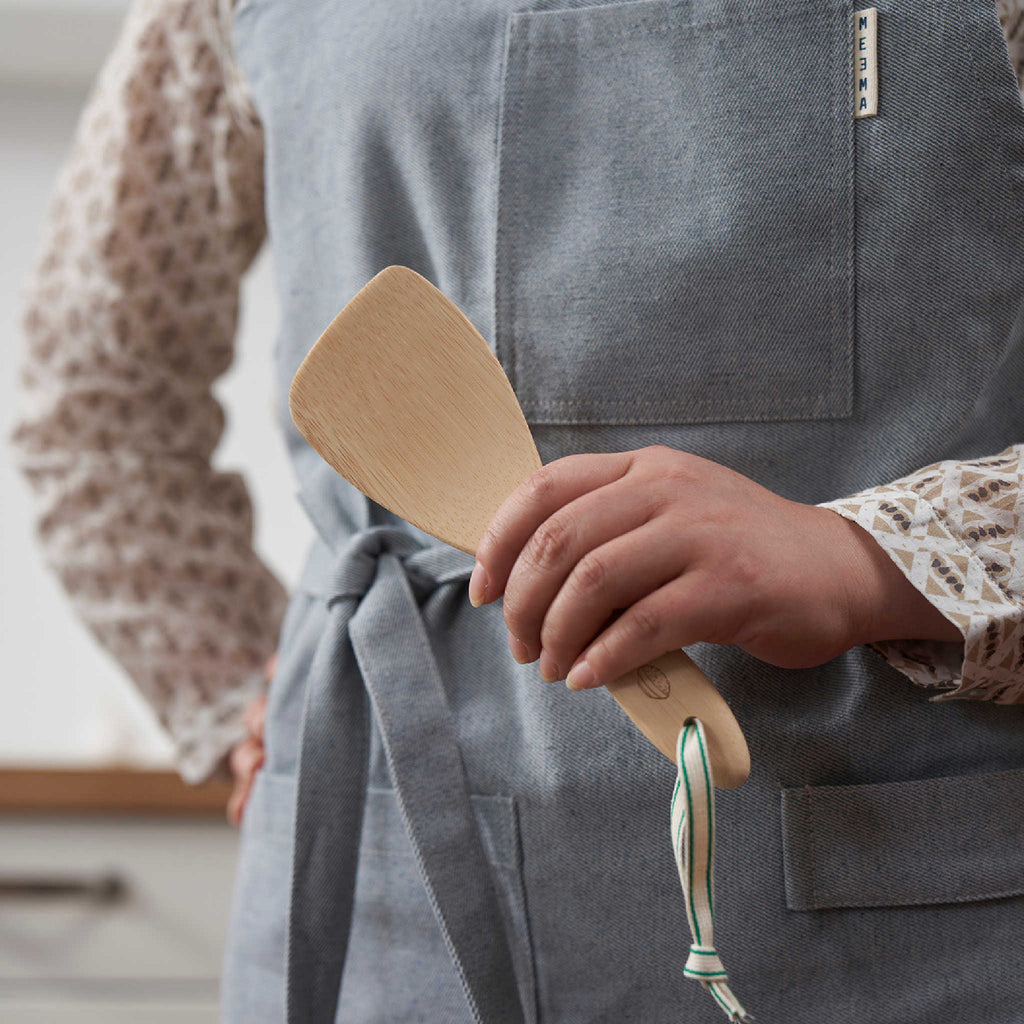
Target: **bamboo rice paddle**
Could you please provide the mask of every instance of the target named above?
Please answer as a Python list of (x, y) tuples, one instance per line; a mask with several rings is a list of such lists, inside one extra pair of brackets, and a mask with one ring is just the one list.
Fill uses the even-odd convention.
[[(397, 265), (380, 272), (339, 313), (304, 359), (291, 384), (289, 404), (293, 420), (306, 439), (331, 466), (368, 497), (438, 539), (471, 555), (500, 504), (542, 464), (509, 380), (488, 345), (456, 305), (420, 275)], [(625, 675), (606, 687), (647, 738), (673, 762), (678, 731), (691, 716), (704, 722), (716, 786), (733, 788), (749, 776), (750, 759), (743, 733), (723, 698), (687, 655), (678, 649)]]

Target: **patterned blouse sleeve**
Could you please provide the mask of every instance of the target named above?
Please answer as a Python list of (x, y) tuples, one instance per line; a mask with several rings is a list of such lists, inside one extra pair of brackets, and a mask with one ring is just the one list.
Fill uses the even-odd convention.
[(232, 361), (240, 277), (264, 239), (261, 128), (229, 59), (214, 0), (136, 0), (81, 116), (72, 149), (60, 177), (25, 300), (20, 405), (10, 440), (35, 497), (37, 539), (81, 618), (147, 697), (175, 742), (182, 776), (196, 782), (214, 770), (242, 733), (242, 708), (262, 685), (259, 669), (275, 645), (286, 599), (284, 589), (252, 549), (252, 507), (241, 476), (212, 470), (210, 459), (225, 419), (210, 386)]
[(1007, 703), (1024, 703), (1024, 536), (1020, 525), (1024, 518), (1024, 445), (1013, 445), (997, 456), (969, 461), (948, 461), (929, 466), (907, 477), (824, 505), (867, 530), (917, 589), (963, 633), (963, 644), (910, 640), (872, 645), (896, 668), (920, 685), (943, 690), (934, 699), (958, 697)]

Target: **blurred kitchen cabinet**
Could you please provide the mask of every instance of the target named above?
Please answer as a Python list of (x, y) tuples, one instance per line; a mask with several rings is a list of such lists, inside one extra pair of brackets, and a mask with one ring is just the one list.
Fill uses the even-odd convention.
[(224, 820), (225, 787), (191, 791), (169, 773), (159, 772), (0, 771), (0, 1019), (6, 1024), (120, 1024), (176, 1024), (216, 1022), (218, 982), (236, 858), (237, 834)]

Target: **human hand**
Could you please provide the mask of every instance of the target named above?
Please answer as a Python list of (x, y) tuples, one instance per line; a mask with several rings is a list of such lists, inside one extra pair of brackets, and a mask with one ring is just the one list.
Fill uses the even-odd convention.
[[(227, 818), (232, 825), (239, 826), (257, 771), (264, 763), (264, 728), (267, 698), (264, 693), (250, 700), (244, 712), (244, 722), (248, 736), (232, 748), (228, 761), (234, 780), (234, 786), (227, 805)], [(264, 671), (268, 681), (272, 680), (276, 667), (276, 652), (268, 659)]]
[(550, 463), (531, 475), (499, 508), (480, 542), (469, 596), (475, 605), (503, 597), (512, 654), (522, 664), (540, 659), (540, 674), (550, 682), (564, 677), (572, 690), (602, 685), (667, 652), (699, 641), (735, 645), (770, 664), (791, 669), (816, 666), (860, 643), (899, 638), (961, 640), (960, 632), (912, 586), (866, 530), (828, 510), (787, 500), (726, 467), (661, 445), (630, 452), (574, 455)]

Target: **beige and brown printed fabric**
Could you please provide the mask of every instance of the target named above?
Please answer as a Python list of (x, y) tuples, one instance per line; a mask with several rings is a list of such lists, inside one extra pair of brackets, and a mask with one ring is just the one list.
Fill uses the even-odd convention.
[(964, 644), (929, 642), (891, 642), (874, 645), (891, 664), (919, 684), (945, 690), (935, 698), (962, 697), (1008, 703), (1024, 702), (1024, 541), (1020, 522), (1024, 511), (1024, 446), (1013, 446), (997, 456), (965, 462), (949, 461), (929, 466), (905, 478), (825, 506), (869, 530), (907, 577), (964, 635)]
[(208, 774), (241, 735), (242, 707), (261, 686), (259, 669), (275, 645), (287, 595), (252, 548), (252, 512), (245, 484), (237, 474), (213, 471), (210, 460), (225, 418), (210, 384), (231, 365), (240, 279), (264, 239), (261, 132), (237, 78), (224, 72), (224, 44), (213, 0), (152, 0), (135, 4), (84, 111), (47, 220), (41, 254), (29, 283), (24, 318), (21, 406), (11, 441), (36, 498), (38, 539), (82, 619), (146, 695), (177, 744), (181, 773), (194, 781)]
[[(253, 551), (251, 506), (242, 478), (213, 470), (209, 458), (221, 435), (224, 415), (210, 388), (232, 359), (239, 281), (264, 238), (261, 132), (216, 16), (231, 0), (135, 0), (119, 40), (86, 105), (45, 226), (42, 251), (26, 289), (21, 401), (11, 440), (36, 499), (38, 540), (78, 613), (146, 695), (178, 745), (180, 771), (194, 781), (208, 774), (242, 735), (241, 709), (262, 684), (256, 670), (275, 645), (285, 603), (285, 591)], [(918, 682), (994, 700), (1023, 700), (1019, 657), (1022, 598), (1015, 544), (1018, 522), (1008, 506), (1020, 491), (1019, 463), (1005, 456), (988, 465), (934, 467), (899, 483), (832, 504), (872, 532), (929, 598), (963, 626), (967, 647), (929, 644), (887, 645), (882, 651), (894, 665)], [(1024, 0), (999, 0), (998, 9), (1019, 76), (1024, 68)]]

